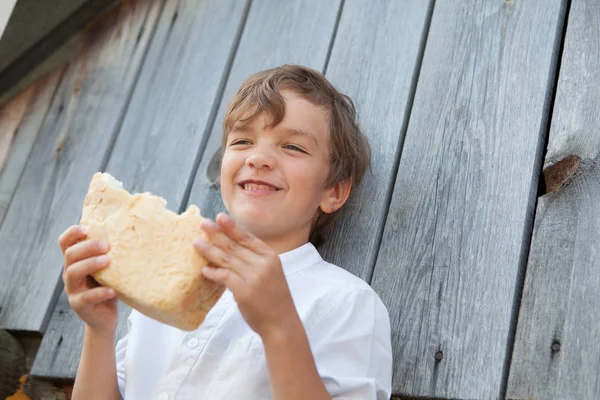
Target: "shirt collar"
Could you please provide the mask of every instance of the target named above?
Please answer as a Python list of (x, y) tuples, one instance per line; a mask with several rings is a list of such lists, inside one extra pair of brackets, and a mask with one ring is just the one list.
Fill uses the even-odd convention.
[(296, 272), (304, 268), (315, 264), (323, 260), (317, 250), (312, 243), (308, 242), (302, 246), (279, 255), (283, 270), (286, 276)]

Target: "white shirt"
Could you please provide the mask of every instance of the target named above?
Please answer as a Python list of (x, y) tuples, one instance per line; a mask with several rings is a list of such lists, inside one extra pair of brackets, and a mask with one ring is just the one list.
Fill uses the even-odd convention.
[[(128, 333), (116, 346), (117, 373), (120, 392), (125, 400), (250, 399), (271, 399), (271, 395), (262, 340), (245, 322), (230, 291), (226, 290), (199, 327), (191, 333), (154, 321), (133, 309), (128, 319)], [(389, 315), (381, 300), (368, 284), (350, 273), (323, 260), (312, 244), (308, 243), (298, 248), (280, 255), (283, 269), (298, 313), (305, 328), (318, 371), (330, 395), (335, 399), (389, 399), (391, 394), (392, 356)]]

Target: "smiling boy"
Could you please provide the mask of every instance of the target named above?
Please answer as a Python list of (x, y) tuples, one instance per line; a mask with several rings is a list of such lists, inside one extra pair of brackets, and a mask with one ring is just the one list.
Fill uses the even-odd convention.
[(184, 332), (148, 318), (134, 310), (128, 318), (128, 332), (113, 351), (117, 319), (116, 301), (113, 290), (88, 285), (88, 275), (108, 265), (108, 244), (82, 240), (85, 228), (73, 226), (58, 239), (65, 257), (64, 285), (72, 308), (85, 323), (84, 343), (72, 399), (112, 398), (141, 399), (390, 399), (392, 362), (389, 317), (384, 305), (368, 284), (344, 270), (323, 260), (314, 247), (362, 178), (369, 163), (368, 143), (355, 122), (354, 105), (319, 73), (304, 67), (288, 65), (254, 74), (237, 91), (225, 116), (220, 183), (222, 197), (229, 215), (219, 214), (214, 222), (207, 219), (202, 223), (209, 240), (194, 239), (193, 245), (210, 263), (202, 272), (209, 279), (224, 285), (227, 289), (196, 331)]

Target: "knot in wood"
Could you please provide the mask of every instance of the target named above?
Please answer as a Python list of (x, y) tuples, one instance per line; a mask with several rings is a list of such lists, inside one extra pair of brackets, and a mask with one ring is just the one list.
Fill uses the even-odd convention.
[(571, 178), (580, 167), (581, 158), (575, 155), (571, 155), (567, 157), (543, 170), (543, 176), (546, 190), (544, 194), (548, 194), (557, 190)]

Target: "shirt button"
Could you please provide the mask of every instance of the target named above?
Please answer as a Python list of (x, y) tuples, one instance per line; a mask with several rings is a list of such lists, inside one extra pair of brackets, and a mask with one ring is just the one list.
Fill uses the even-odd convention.
[(160, 392), (157, 398), (159, 400), (168, 400), (169, 398), (169, 394), (166, 392), (162, 392), (161, 394)]
[(194, 337), (190, 339), (189, 339), (187, 343), (188, 347), (190, 348), (194, 348), (198, 346), (199, 342), (198, 338)]

